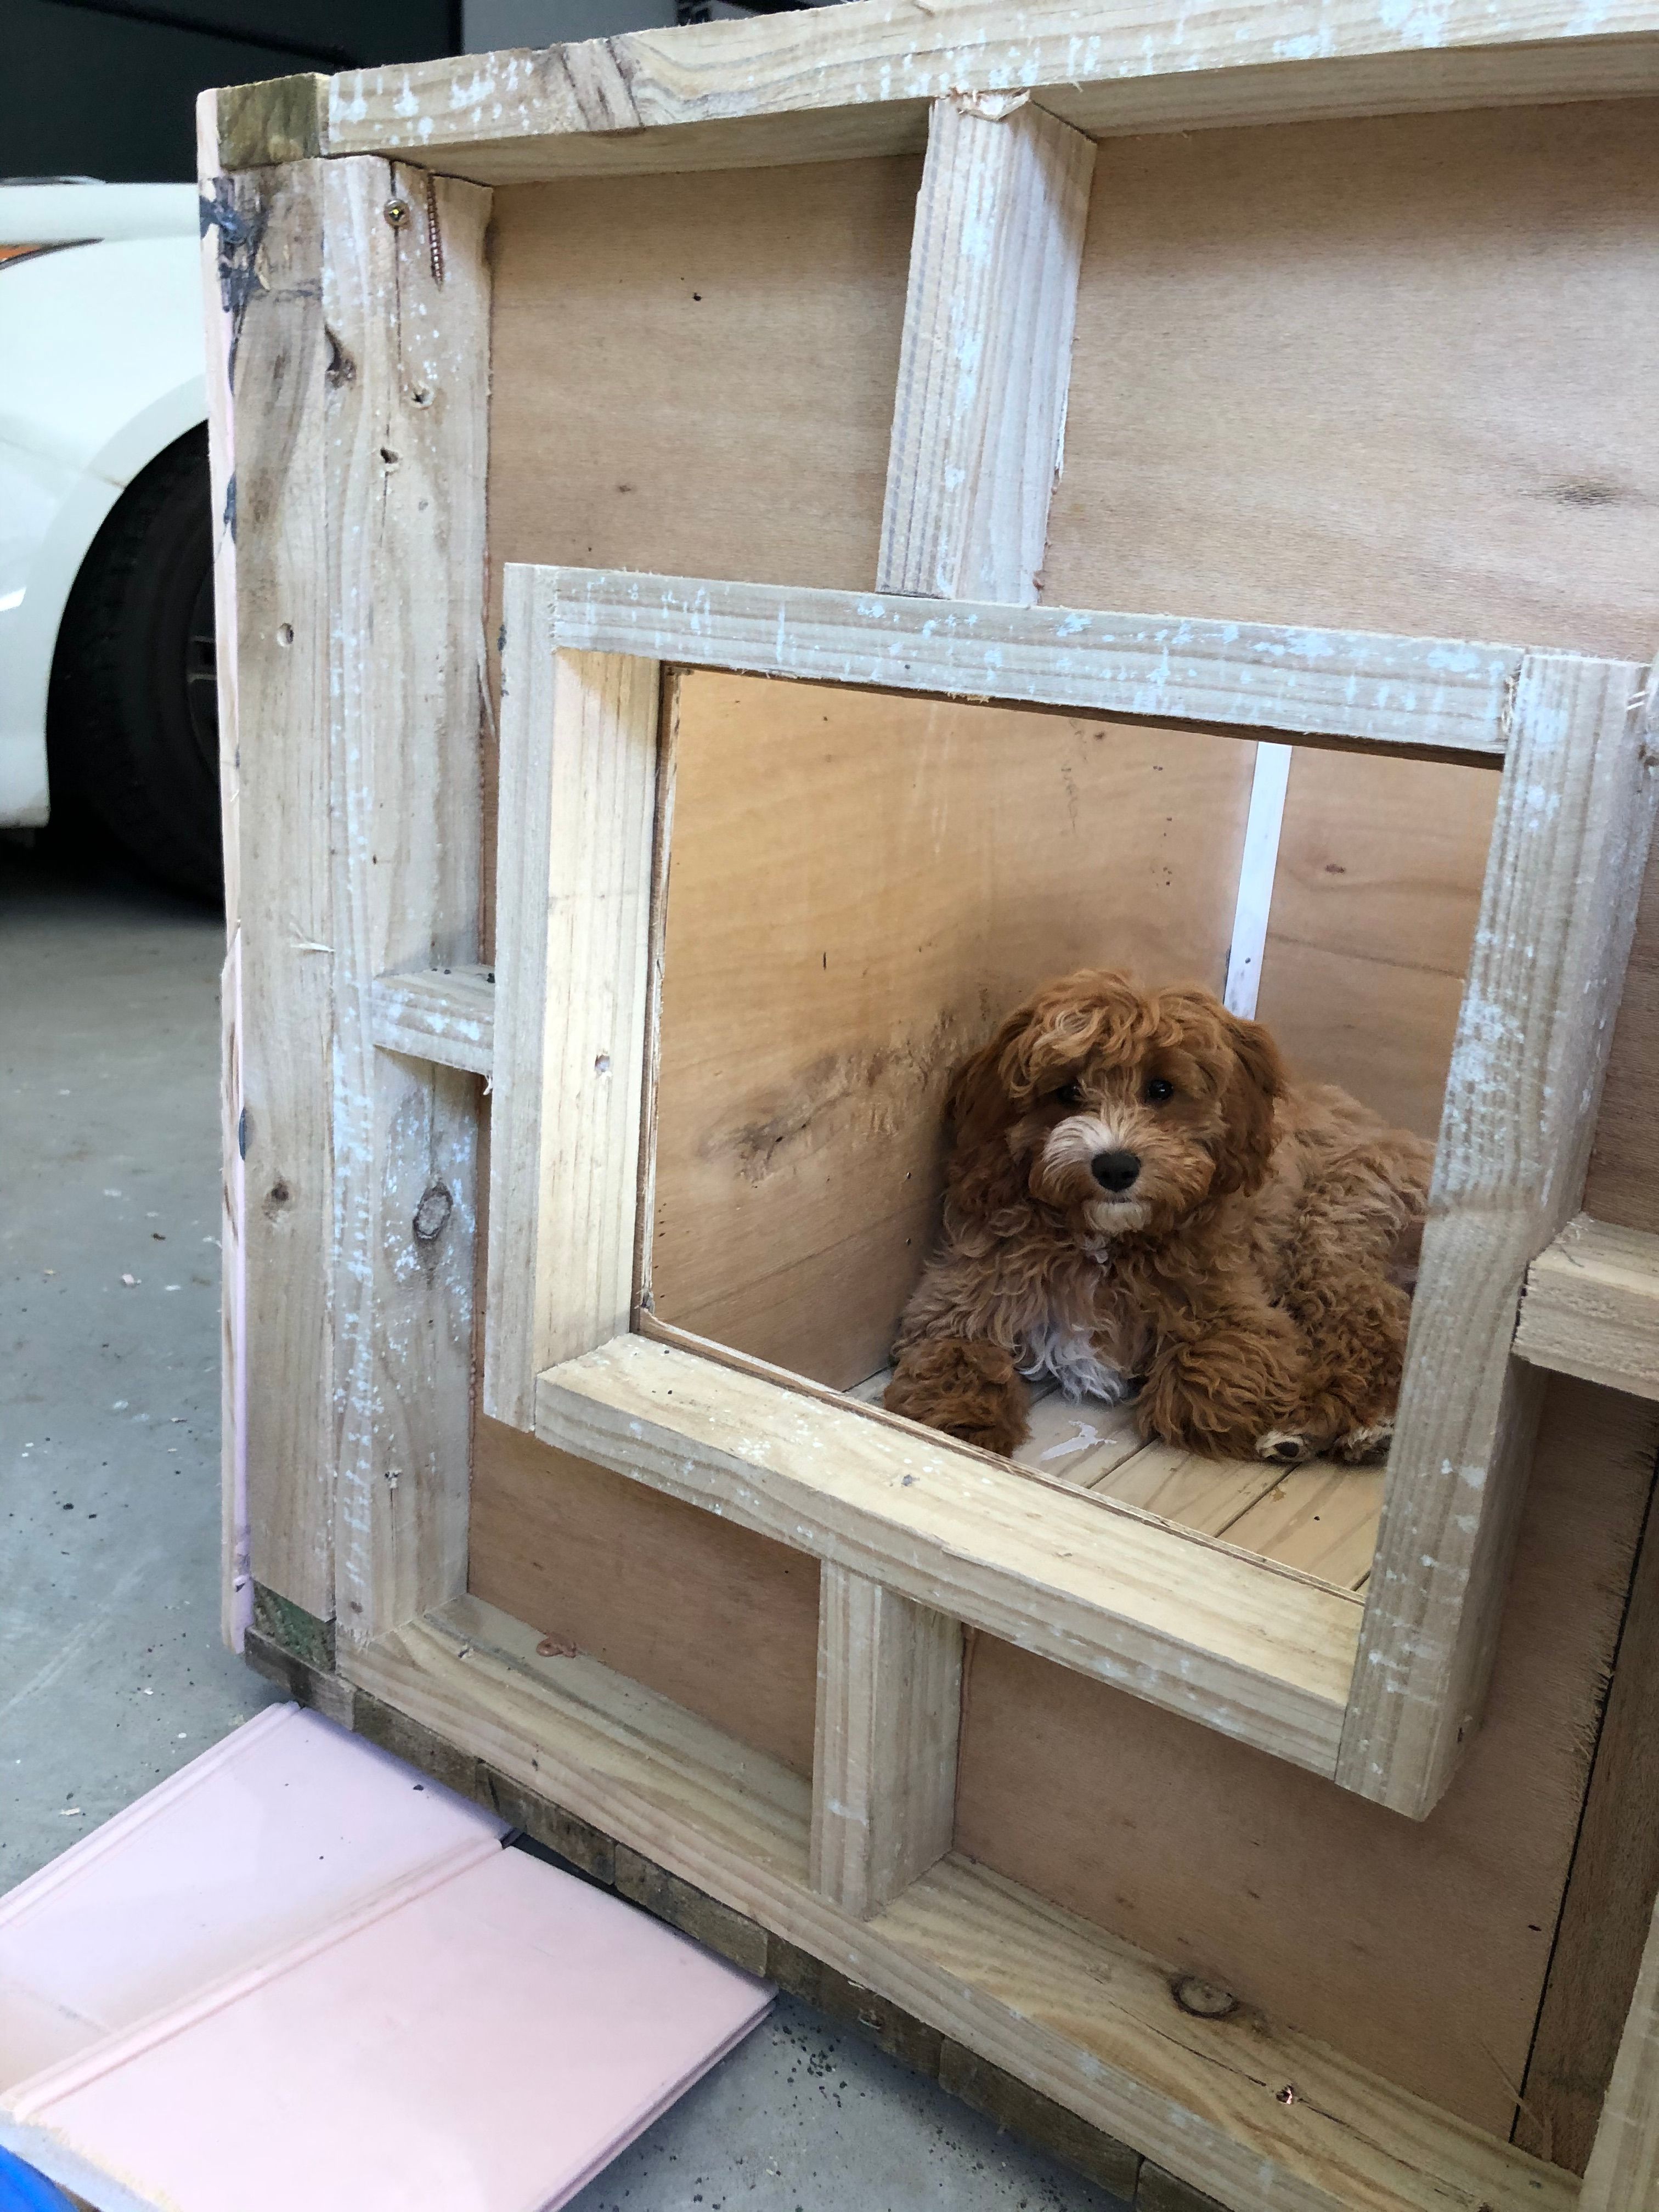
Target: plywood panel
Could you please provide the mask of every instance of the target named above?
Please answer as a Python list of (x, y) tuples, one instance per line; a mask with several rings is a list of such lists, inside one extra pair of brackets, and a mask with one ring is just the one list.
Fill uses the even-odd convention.
[(962, 1750), (957, 1846), (1162, 1957), (1189, 1967), (1481, 2126), (1507, 2135), (1531, 2037), (1575, 1834), (1603, 1669), (1613, 1649), (1659, 1431), (1659, 1409), (1561, 1378), (1552, 1384), (1487, 1721), (1446, 1798), (1425, 1823), (1412, 1823), (1276, 1762), (980, 1637), (974, 1648)]
[(908, 156), (791, 170), (585, 180), (502, 191), (496, 201), (490, 512), (491, 562), (536, 561), (859, 588), (873, 583), (920, 160)]
[(1391, 1121), (1436, 1138), (1466, 967), (1479, 906), (1498, 779), (1487, 773), (1440, 763), (1405, 762), (1300, 749), (1292, 761), (1257, 1010), (1300, 1073), (1340, 1084)]
[(1652, 647), (1654, 553), (1659, 546), (1659, 423), (1631, 366), (1659, 346), (1659, 177), (1651, 161), (1654, 103), (1462, 113), (1109, 141), (1099, 147), (1079, 308), (1065, 470), (1052, 513), (1046, 599), (1489, 639), (1644, 658)]
[[(1624, 996), (1613, 1036), (1595, 1142), (1584, 1195), (1584, 1207), (1599, 1219), (1651, 1231), (1659, 1231), (1659, 847), (1650, 856)], [(1655, 642), (1659, 644), (1659, 623), (1656, 623)]]
[(1231, 739), (1091, 725), (1066, 717), (860, 695), (705, 673), (682, 684), (664, 981), (653, 1288), (659, 1316), (842, 1388), (879, 1367), (933, 1231), (940, 1109), (949, 1071), (1031, 987), (1081, 963), (1125, 964), (1155, 980), (1222, 983), (1254, 748)]
[(478, 1419), (474, 1449), (469, 1589), (471, 1594), (682, 1704), (746, 1743), (810, 1777), (813, 1753), (817, 1642), (818, 1561), (562, 1454), (496, 1422)]

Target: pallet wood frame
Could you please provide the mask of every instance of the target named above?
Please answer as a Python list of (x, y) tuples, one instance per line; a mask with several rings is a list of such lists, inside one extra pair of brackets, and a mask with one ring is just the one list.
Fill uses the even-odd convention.
[[(581, 670), (635, 665), (653, 696), (659, 667), (703, 667), (1086, 710), (1091, 715), (1290, 734), (1505, 763), (1474, 967), (1464, 997), (1378, 1554), (1364, 1604), (1304, 1578), (1287, 1590), (1279, 1570), (1104, 1499), (1104, 1520), (1019, 1494), (1022, 1481), (965, 1448), (897, 1423), (866, 1440), (848, 1424), (878, 1418), (805, 1400), (739, 1359), (698, 1372), (686, 1348), (648, 1342), (652, 1292), (642, 1261), (631, 1339), (612, 1291), (599, 1310), (582, 1294), (589, 1267), (574, 1267), (510, 1396), (499, 1388), (493, 1409), (506, 1419), (528, 1398), (541, 1439), (884, 1579), (915, 1602), (957, 1605), (961, 1619), (1131, 1688), (1419, 1818), (1438, 1800), (1479, 1711), (1536, 1415), (1537, 1392), (1508, 1355), (1525, 1276), (1579, 1194), (1655, 803), (1642, 726), (1644, 672), (1626, 664), (1436, 641), (1304, 634), (1158, 618), (559, 570), (508, 571), (508, 700), (586, 696)], [(635, 1119), (599, 1167), (611, 1195), (595, 1207), (592, 1158), (562, 1190), (518, 1180), (496, 1155), (486, 1343), (532, 1265), (526, 1234), (585, 1249), (588, 1221), (610, 1217), (611, 1285), (650, 1246), (649, 1221), (635, 1212)], [(584, 752), (582, 713), (567, 741), (556, 717), (512, 718), (503, 733), (512, 788), (533, 784), (565, 746)], [(586, 1124), (580, 1086), (540, 1059), (496, 1055), (496, 1097), (564, 1094)], [(503, 949), (566, 890), (510, 878), (504, 860), (496, 924)], [(638, 877), (654, 831), (633, 811), (620, 825), (617, 858), (583, 862), (610, 880), (629, 851)], [(642, 1009), (632, 1048), (613, 1028), (588, 1040), (604, 1060), (651, 1060)], [(509, 1000), (503, 1035), (535, 1036), (539, 1016)], [(593, 997), (614, 1020), (619, 1010), (609, 972)], [(571, 969), (558, 987), (586, 999)]]
[[(1147, 2051), (1169, 2028), (1163, 2011), (1100, 2043), (1097, 1989), (1040, 2027), (1028, 1984), (991, 1966), (952, 1860), (925, 1871), (938, 1790), (902, 1786), (941, 1771), (938, 1680), (912, 1717), (931, 1752), (894, 1767), (892, 1724), (913, 1685), (951, 1672), (923, 1662), (930, 1607), (824, 1553), (846, 1622), (824, 1632), (832, 1684), (819, 1715), (826, 1770), (889, 1778), (853, 1878), (827, 1875), (835, 1842), (818, 1812), (795, 1828), (784, 1881), (774, 1874), (763, 1762), (710, 1731), (687, 1747), (671, 1706), (630, 1741), (559, 1698), (514, 1623), (493, 1623), (500, 1655), (482, 1670), (464, 1589), (466, 1438), (456, 1382), (471, 1333), (471, 1209), (482, 1074), (500, 1071), (477, 975), (453, 999), (439, 979), (477, 963), (467, 840), (481, 684), (482, 385), (483, 194), (459, 182), (788, 162), (920, 147), (934, 100), (994, 95), (975, 122), (1051, 117), (1090, 137), (1122, 131), (1636, 94), (1659, 88), (1659, 27), (1639, 9), (1477, 10), (1459, 0), (1419, 23), (1356, 7), (1241, 38), (1233, 18), (1188, 17), (1175, 41), (1112, 9), (1056, 0), (1025, 9), (1017, 30), (981, 0), (917, 13), (900, 0), (866, 0), (843, 9), (735, 27), (736, 36), (652, 33), (580, 49), (244, 88), (205, 106), (204, 170), (216, 221), (226, 383), (218, 454), (234, 446), (244, 544), (227, 668), (226, 756), (246, 778), (280, 758), (298, 785), (253, 822), (228, 786), (233, 974), (242, 985), (228, 1042), (248, 1113), (227, 1180), (227, 1272), (280, 1304), (238, 1315), (226, 1464), (246, 1469), (255, 1554), (337, 1630), (343, 1696), (381, 1697), (476, 1757), (481, 1745), (684, 1877), (961, 2033), (964, 2042), (1160, 2154), (1175, 2173), (1241, 2208), (1570, 2203), (1568, 2181), (1322, 2055), (1316, 2097), (1265, 2104), (1260, 2079), (1217, 2105), (1208, 2047), (1154, 2081)], [(1515, 1265), (1537, 1259), (1576, 1199), (1595, 1099), (1591, 1079), (1543, 1161), (1506, 1163)], [(392, 638), (356, 663), (378, 550), (417, 579), (419, 675)], [(353, 826), (310, 923), (282, 878), (316, 848), (296, 819), (319, 790)], [(1468, 701), (1417, 738), (1433, 755), (1502, 754), (1502, 726)], [(1417, 1742), (1397, 1759), (1385, 1799), (1416, 1811), (1444, 1780), (1444, 1745)], [(1622, 966), (1615, 899), (1559, 946), (1565, 971)], [(338, 1324), (289, 1302), (311, 1249), (342, 1252)], [(302, 404), (300, 434), (319, 438), (314, 465), (298, 468), (270, 391), (330, 395), (335, 427)], [(1585, 806), (1601, 811), (1636, 749), (1605, 724)], [(1315, 736), (1319, 714), (1276, 725), (1254, 705), (1232, 727)], [(395, 901), (374, 878), (386, 841), (410, 868)], [(1045, 1967), (1101, 1939), (1071, 1923), (1042, 1954)], [(637, 1720), (646, 1695), (611, 1677), (599, 1702)], [(1489, 1516), (1480, 1575), (1502, 1586), (1501, 1516)], [(416, 521), (432, 489), (476, 494), (476, 506)], [(499, 1735), (501, 1703), (531, 1696), (538, 1716)], [(926, 1909), (936, 1934), (909, 1950), (899, 1919)], [(359, 336), (362, 361), (315, 305), (325, 296)], [(1037, 1901), (1000, 1884), (1031, 1942)], [(285, 379), (259, 386), (261, 323)], [(744, 1816), (722, 1835), (713, 1778)], [(434, 335), (443, 356), (439, 406), (425, 368)], [(351, 1095), (316, 1085), (337, 1054)], [(1626, 867), (1648, 817), (1630, 808)], [(859, 681), (895, 684), (892, 653)], [(1121, 1974), (1126, 1954), (1105, 1943), (1099, 1968)], [(1595, 1074), (1593, 1049), (1552, 1060)], [(291, 744), (267, 750), (289, 702)], [(892, 1895), (883, 1865), (915, 1878)]]

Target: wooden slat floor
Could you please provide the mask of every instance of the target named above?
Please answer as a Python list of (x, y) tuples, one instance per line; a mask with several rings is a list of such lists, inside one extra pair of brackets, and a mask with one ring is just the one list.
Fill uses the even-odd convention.
[[(1030, 1436), (1014, 1460), (1102, 1498), (1122, 1502), (1353, 1591), (1363, 1589), (1371, 1568), (1386, 1474), (1382, 1466), (1357, 1468), (1320, 1459), (1288, 1470), (1255, 1462), (1221, 1462), (1139, 1439), (1133, 1402), (1110, 1407), (1093, 1399), (1070, 1402), (1056, 1387), (1033, 1394)], [(878, 1402), (891, 1372), (885, 1369), (846, 1393), (865, 1402)]]

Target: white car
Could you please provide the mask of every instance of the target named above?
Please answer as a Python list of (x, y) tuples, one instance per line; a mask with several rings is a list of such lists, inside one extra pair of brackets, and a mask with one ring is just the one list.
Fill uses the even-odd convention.
[(210, 503), (198, 212), (194, 185), (0, 183), (0, 827), (42, 825), (52, 810), (82, 804), (150, 872), (198, 897), (217, 897), (221, 878)]

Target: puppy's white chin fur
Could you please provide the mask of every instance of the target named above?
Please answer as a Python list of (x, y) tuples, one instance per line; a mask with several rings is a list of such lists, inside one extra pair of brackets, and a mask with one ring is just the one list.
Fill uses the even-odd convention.
[(1091, 1235), (1099, 1240), (1109, 1240), (1117, 1236), (1135, 1232), (1146, 1227), (1152, 1211), (1144, 1200), (1103, 1200), (1091, 1202), (1085, 1210), (1085, 1218)]

